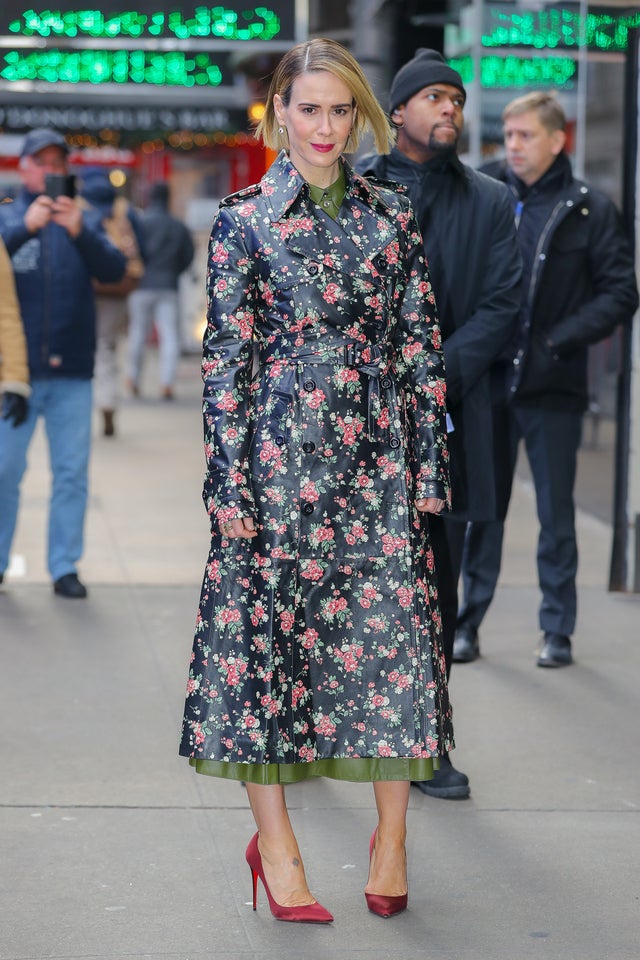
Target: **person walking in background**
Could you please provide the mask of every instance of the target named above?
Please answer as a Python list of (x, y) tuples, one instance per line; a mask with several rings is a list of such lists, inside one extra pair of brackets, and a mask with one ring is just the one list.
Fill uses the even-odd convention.
[[(16, 293), (12, 267), (3, 241), (0, 238), (0, 418), (17, 429), (27, 419), (30, 390), (26, 342)], [(0, 571), (0, 584), (4, 578), (4, 571)], [(2, 442), (2, 430), (0, 426), (0, 445)]]
[(127, 297), (139, 284), (144, 272), (144, 240), (140, 216), (126, 198), (117, 194), (107, 172), (99, 167), (82, 172), (81, 195), (99, 214), (108, 237), (125, 255), (127, 264), (124, 276), (116, 283), (103, 283), (95, 279), (97, 334), (94, 387), (94, 405), (101, 413), (103, 421), (103, 432), (105, 436), (115, 436), (115, 415), (118, 402), (118, 346), (121, 335), (126, 332), (128, 325)]
[[(365, 157), (357, 164), (360, 172), (404, 185), (418, 216), (442, 331), (447, 389), (452, 505), (452, 513), (429, 518), (442, 620), (444, 656), (450, 673), (457, 614), (458, 588), (466, 524), (469, 519), (495, 519), (496, 509), (490, 370), (513, 336), (519, 303), (520, 264), (509, 196), (506, 187), (460, 163), (456, 150), (463, 125), (463, 111), (466, 95), (460, 74), (448, 66), (438, 51), (421, 48), (396, 74), (391, 85), (389, 104), (392, 121), (398, 126), (397, 144), (388, 156)], [(444, 754), (433, 780), (415, 785), (430, 796), (458, 800), (470, 794), (468, 777), (453, 767), (448, 756)]]
[(542, 596), (538, 621), (544, 637), (537, 661), (539, 667), (562, 667), (572, 663), (571, 638), (574, 632), (577, 612), (576, 576), (578, 556), (575, 526), (574, 487), (583, 416), (588, 404), (587, 370), (589, 346), (610, 335), (617, 325), (629, 323), (639, 303), (633, 261), (616, 207), (605, 195), (574, 177), (566, 152), (565, 113), (553, 93), (533, 92), (509, 102), (503, 113), (506, 160), (487, 169), (510, 188), (524, 270), (519, 326), (506, 363), (497, 371), (495, 423), (507, 441), (497, 465), (504, 494), (500, 519), (491, 523), (474, 523), (469, 526), (463, 562), (463, 596), (453, 654), (456, 662), (472, 662), (479, 654), (478, 630), (495, 592), (500, 569), (504, 526), (520, 440), (524, 443), (534, 482), (540, 531), (537, 552), (538, 577)]
[(204, 496), (212, 531), (191, 662), (180, 751), (199, 773), (245, 781), (258, 831), (245, 852), (255, 883), (261, 877), (274, 917), (289, 921), (329, 922), (334, 918), (311, 895), (285, 801), (284, 784), (318, 776), (373, 783), (378, 822), (369, 844), (370, 872), (364, 895), (370, 911), (386, 917), (407, 907), (406, 818), (411, 778), (428, 779), (441, 748), (450, 749), (452, 734), (426, 515), (442, 511), (448, 492), (444, 383), (439, 331), (417, 223), (407, 198), (358, 177), (342, 157), (369, 127), (380, 150), (390, 149), (392, 131), (357, 61), (337, 42), (318, 38), (290, 49), (275, 71), (258, 133), (269, 148), (285, 147), (259, 183), (223, 201), (211, 235), (208, 269), (208, 320), (203, 359), (206, 472)]
[(175, 379), (180, 351), (178, 285), (179, 277), (191, 264), (194, 254), (192, 235), (184, 223), (169, 213), (169, 186), (160, 181), (152, 186), (149, 205), (143, 216), (144, 245), (146, 254), (144, 275), (137, 288), (129, 297), (129, 386), (132, 393), (138, 396), (146, 342), (151, 324), (155, 325), (159, 340), (161, 395), (166, 400), (173, 400)]
[(0, 575), (7, 569), (18, 513), (20, 485), (27, 463), (27, 452), (39, 416), (43, 418), (48, 439), (52, 478), (52, 489), (49, 512), (48, 565), (56, 594), (71, 598), (84, 598), (88, 592), (77, 576), (76, 564), (83, 552), (83, 530), (87, 499), (91, 425), (93, 364), (95, 345), (95, 315), (92, 277), (108, 282), (120, 279), (126, 267), (125, 256), (108, 241), (97, 216), (84, 211), (70, 195), (67, 165), (68, 148), (63, 135), (53, 129), (37, 128), (26, 134), (19, 163), (22, 188), (15, 200), (0, 205), (0, 234), (10, 255), (27, 343), (31, 386), (29, 409), (25, 421), (14, 427), (0, 419)]

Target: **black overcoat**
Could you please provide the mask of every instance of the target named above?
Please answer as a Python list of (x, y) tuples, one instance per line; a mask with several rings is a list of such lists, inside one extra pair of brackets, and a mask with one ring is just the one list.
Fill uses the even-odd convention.
[(389, 156), (364, 157), (357, 166), (362, 173), (397, 182), (406, 191), (419, 219), (442, 332), (447, 384), (447, 406), (454, 429), (449, 438), (453, 517), (462, 520), (497, 520), (496, 489), (490, 367), (502, 357), (515, 332), (520, 304), (521, 264), (509, 191), (503, 184), (462, 164), (455, 155), (418, 165), (395, 149)]

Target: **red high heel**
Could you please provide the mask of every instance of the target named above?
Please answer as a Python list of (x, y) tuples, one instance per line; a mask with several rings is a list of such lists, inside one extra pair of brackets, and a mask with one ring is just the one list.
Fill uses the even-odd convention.
[(253, 910), (256, 910), (257, 902), (257, 884), (259, 876), (265, 890), (272, 915), (279, 920), (291, 922), (324, 923), (332, 922), (334, 918), (329, 912), (317, 902), (310, 904), (288, 907), (278, 904), (272, 897), (264, 875), (261, 856), (258, 847), (258, 833), (256, 833), (250, 841), (246, 851), (246, 859), (251, 869), (253, 892)]
[[(387, 896), (365, 893), (365, 898), (370, 911), (384, 918), (387, 918), (404, 911), (407, 907), (408, 901), (408, 893), (397, 896)], [(374, 850), (377, 833), (377, 827), (371, 836), (369, 849), (370, 859), (370, 866)]]

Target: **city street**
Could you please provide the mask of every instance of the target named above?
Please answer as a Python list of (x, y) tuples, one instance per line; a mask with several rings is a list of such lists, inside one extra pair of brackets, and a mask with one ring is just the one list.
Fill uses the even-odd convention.
[[(201, 576), (208, 546), (208, 526), (200, 495), (204, 466), (201, 438), (199, 357), (185, 356), (181, 363), (175, 403), (158, 400), (153, 367), (148, 371), (141, 398), (122, 402), (115, 438), (101, 437), (96, 416), (85, 555), (78, 571), (90, 590), (86, 602), (54, 597), (44, 562), (49, 469), (42, 431), (32, 445), (11, 569), (0, 589), (0, 960), (510, 960), (638, 960), (640, 919), (640, 766), (638, 762), (638, 690), (640, 686), (640, 596), (607, 593), (611, 531), (600, 510), (579, 510), (579, 614), (574, 667), (557, 671), (537, 669), (536, 524), (532, 488), (521, 471), (509, 516), (502, 582), (481, 632), (482, 657), (473, 664), (454, 666), (451, 687), (457, 743), (453, 763), (469, 775), (473, 795), (466, 801), (433, 800), (412, 789), (409, 819), (409, 910), (385, 921), (367, 911), (363, 894), (375, 810), (370, 786), (322, 780), (289, 787), (288, 797), (311, 889), (336, 918), (332, 926), (292, 925), (273, 920), (261, 886), (256, 914), (251, 909), (251, 878), (243, 853), (254, 829), (244, 789), (236, 783), (196, 776), (176, 751)], [(580, 473), (603, 502), (610, 498), (610, 460), (598, 449), (581, 453)]]

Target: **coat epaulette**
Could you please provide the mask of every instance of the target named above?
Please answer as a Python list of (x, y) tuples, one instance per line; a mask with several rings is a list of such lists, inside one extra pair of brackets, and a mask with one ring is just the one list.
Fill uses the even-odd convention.
[(234, 193), (229, 195), (220, 201), (219, 207), (227, 207), (243, 201), (250, 197), (259, 195), (261, 192), (261, 187), (259, 182)]

